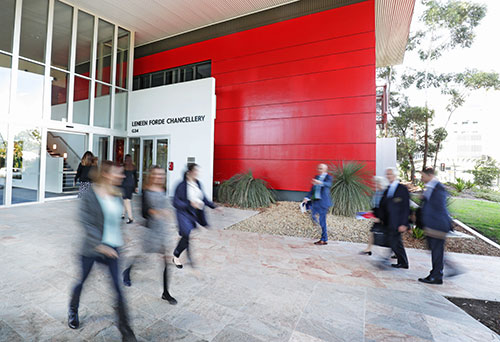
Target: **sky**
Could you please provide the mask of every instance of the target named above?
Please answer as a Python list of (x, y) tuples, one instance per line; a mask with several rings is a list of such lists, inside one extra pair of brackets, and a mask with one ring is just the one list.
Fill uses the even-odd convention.
[[(476, 37), (472, 46), (467, 49), (458, 48), (447, 53), (438, 60), (429, 65), (430, 68), (440, 72), (457, 72), (474, 68), (484, 71), (492, 71), (500, 73), (500, 0), (474, 0), (473, 2), (487, 5), (487, 15), (476, 29)], [(489, 148), (487, 152), (491, 154), (498, 160), (500, 159), (500, 91), (485, 91), (481, 90), (471, 92), (464, 105), (453, 114), (448, 130), (450, 132), (452, 122), (467, 119), (478, 120), (484, 129), (484, 138)], [(434, 123), (435, 127), (443, 126), (448, 118), (448, 114), (445, 109), (449, 97), (440, 94), (439, 90), (432, 90), (427, 92), (428, 106), (436, 111)], [(396, 72), (401, 74), (405, 68), (418, 66), (423, 69), (423, 65), (415, 53), (407, 52), (403, 64), (395, 67)], [(425, 105), (426, 92), (409, 89), (403, 91), (410, 99), (410, 105)], [(425, 9), (420, 0), (416, 0), (416, 5), (411, 30), (413, 31), (419, 28), (418, 18)]]

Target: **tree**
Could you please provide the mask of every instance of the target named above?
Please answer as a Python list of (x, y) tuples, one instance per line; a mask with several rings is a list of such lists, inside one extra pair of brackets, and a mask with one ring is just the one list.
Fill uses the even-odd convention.
[(497, 162), (492, 158), (488, 156), (487, 158), (477, 161), (473, 170), (469, 171), (474, 175), (474, 181), (476, 185), (487, 187), (491, 187), (494, 181), (500, 174), (500, 169), (497, 165)]
[(448, 133), (444, 127), (434, 129), (432, 134), (432, 138), (434, 146), (432, 152), (434, 153), (434, 157), (433, 168), (436, 169), (438, 153), (442, 147), (442, 144), (447, 137)]
[[(425, 64), (425, 70), (418, 70), (408, 68), (401, 77), (401, 87), (406, 88), (415, 87), (420, 90), (426, 90), (432, 88), (440, 89), (442, 94), (449, 97), (449, 103), (446, 108), (448, 115), (448, 122), (455, 110), (465, 103), (467, 97), (472, 90), (483, 89), (488, 89), (500, 90), (500, 76), (496, 73), (486, 72), (470, 69), (461, 72), (447, 73), (441, 73), (430, 70), (431, 63), (441, 57), (447, 51), (457, 48), (470, 48), (475, 38), (475, 30), (485, 16), (487, 11), (486, 6), (465, 1), (451, 0), (445, 2), (436, 0), (422, 0), (422, 4), (426, 7), (423, 14), (419, 19), (426, 29), (416, 31), (410, 36), (407, 46), (407, 51), (416, 51), (420, 60)], [(424, 119), (424, 133), (422, 137), (423, 149), (423, 168), (427, 167), (427, 160), (433, 152), (431, 145), (432, 139), (436, 140), (434, 166), (437, 162), (436, 155), (442, 144), (443, 131), (433, 132), (433, 137), (429, 137), (429, 130), (433, 112), (429, 110), (426, 98), (425, 108), (428, 114)], [(384, 75), (384, 71), (380, 71), (379, 75)]]

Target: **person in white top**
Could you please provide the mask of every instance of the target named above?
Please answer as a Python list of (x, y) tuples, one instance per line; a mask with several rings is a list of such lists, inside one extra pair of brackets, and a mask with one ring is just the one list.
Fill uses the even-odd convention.
[(189, 250), (189, 237), (192, 230), (199, 224), (205, 227), (209, 225), (205, 217), (204, 207), (207, 206), (213, 209), (219, 210), (213, 202), (207, 199), (202, 189), (201, 184), (198, 179), (199, 171), (198, 165), (193, 163), (188, 165), (188, 170), (185, 172), (184, 179), (177, 187), (175, 191), (174, 200), (173, 204), (176, 209), (176, 213), (179, 231), (181, 238), (174, 252), (173, 262), (178, 269), (183, 267), (179, 259), (181, 253), (186, 249), (188, 253), (188, 257), (193, 265)]

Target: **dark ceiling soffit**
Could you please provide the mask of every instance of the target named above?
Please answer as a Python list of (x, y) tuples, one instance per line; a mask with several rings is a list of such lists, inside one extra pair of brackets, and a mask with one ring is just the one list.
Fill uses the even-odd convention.
[(277, 7), (227, 21), (161, 40), (140, 46), (135, 48), (134, 55), (135, 59), (161, 52), (204, 41), (255, 28), (271, 24), (296, 18), (307, 15), (362, 2), (367, 0), (300, 0), (300, 1)]

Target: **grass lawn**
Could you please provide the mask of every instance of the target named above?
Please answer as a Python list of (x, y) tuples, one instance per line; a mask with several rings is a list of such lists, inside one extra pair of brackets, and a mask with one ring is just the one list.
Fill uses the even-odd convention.
[(473, 227), (487, 237), (500, 244), (500, 203), (498, 203), (469, 199), (453, 198), (449, 208), (451, 215), (469, 226)]

